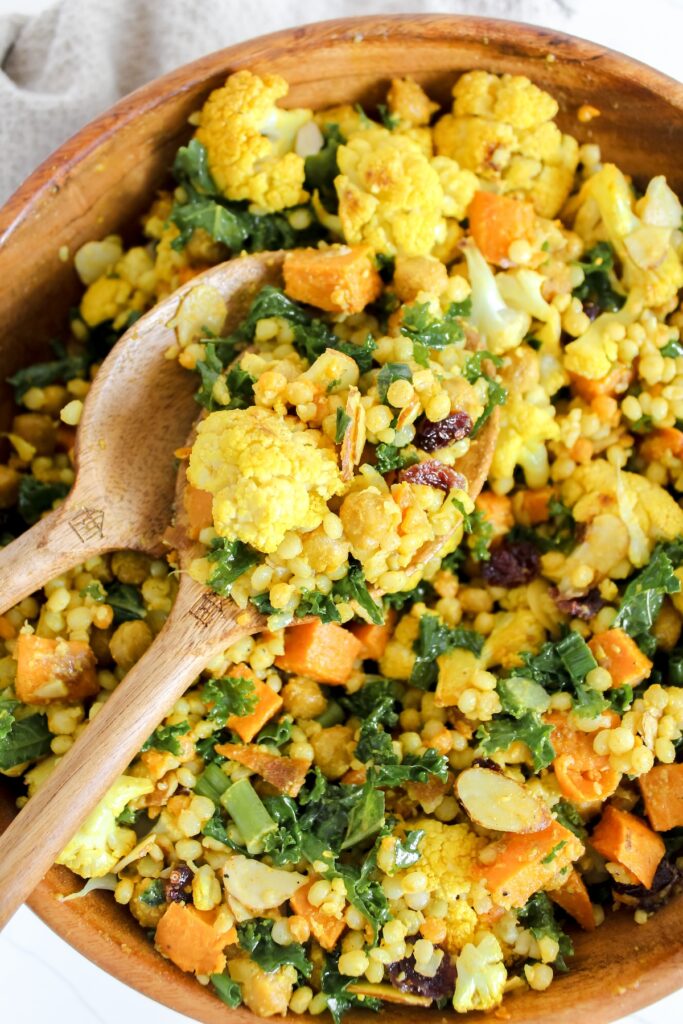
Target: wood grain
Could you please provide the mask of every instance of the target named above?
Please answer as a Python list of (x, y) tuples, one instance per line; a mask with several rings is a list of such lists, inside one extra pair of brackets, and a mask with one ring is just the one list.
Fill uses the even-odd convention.
[[(582, 140), (599, 142), (608, 156), (639, 180), (664, 172), (674, 187), (683, 192), (683, 86), (661, 74), (602, 47), (552, 32), (506, 22), (450, 16), (372, 17), (309, 26), (258, 39), (208, 56), (136, 92), (80, 133), (43, 164), (0, 213), (0, 377), (36, 358), (48, 337), (59, 332), (79, 287), (71, 266), (58, 260), (59, 246), (67, 244), (72, 252), (90, 238), (129, 229), (165, 176), (177, 145), (189, 135), (186, 117), (229, 72), (243, 66), (283, 73), (293, 86), (288, 102), (319, 107), (334, 102), (379, 100), (391, 75), (411, 73), (443, 101), (459, 72), (475, 67), (528, 75), (561, 100), (561, 125)], [(683, 984), (683, 899), (678, 897), (643, 926), (634, 925), (631, 914), (619, 915), (591, 935), (574, 935), (577, 951), (570, 974), (557, 979), (545, 994), (523, 993), (507, 1000), (503, 1012), (510, 1024), (574, 1024), (578, 1021), (604, 1024), (650, 1003)], [(229, 1011), (206, 989), (157, 956), (129, 912), (102, 893), (62, 905), (57, 894), (74, 891), (83, 884), (62, 867), (51, 870), (30, 903), (43, 919), (90, 959), (149, 996), (204, 1024), (254, 1024), (254, 1017), (243, 1009)], [(578, 124), (575, 113), (583, 102), (599, 106), (603, 115), (588, 125)], [(414, 1022), (414, 1013), (393, 1006), (382, 1015), (388, 1021)], [(9, 782), (0, 809), (0, 827), (14, 814)], [(351, 1016), (355, 1024), (370, 1024), (377, 1016), (361, 1011)], [(495, 1021), (499, 1015), (484, 1014), (475, 1019)], [(445, 1010), (438, 1019), (459, 1020)]]

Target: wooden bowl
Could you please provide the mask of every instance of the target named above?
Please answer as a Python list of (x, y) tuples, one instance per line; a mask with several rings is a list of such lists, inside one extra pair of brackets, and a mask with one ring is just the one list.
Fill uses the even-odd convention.
[[(291, 85), (288, 104), (320, 107), (343, 101), (374, 103), (383, 97), (390, 76), (410, 73), (445, 103), (457, 74), (473, 68), (527, 75), (560, 100), (562, 126), (583, 140), (600, 142), (605, 155), (638, 179), (665, 173), (673, 187), (683, 193), (683, 86), (647, 67), (596, 45), (550, 31), (506, 22), (451, 16), (398, 16), (348, 19), (284, 31), (223, 50), (184, 67), (133, 93), (72, 138), (38, 168), (0, 212), (0, 379), (43, 354), (48, 338), (58, 336), (80, 289), (71, 263), (59, 259), (63, 245), (72, 253), (87, 240), (130, 229), (165, 178), (176, 149), (189, 135), (187, 117), (229, 73), (241, 67), (281, 73)], [(569, 974), (558, 979), (545, 994), (525, 992), (507, 999), (502, 1013), (477, 1015), (483, 1020), (506, 1019), (512, 1022), (572, 1024), (577, 1020), (601, 1024), (640, 1008), (683, 985), (683, 900), (680, 896), (643, 926), (634, 925), (632, 915), (619, 915), (594, 933), (574, 935), (577, 953)], [(101, 892), (73, 902), (59, 903), (57, 895), (74, 891), (83, 884), (64, 868), (53, 868), (29, 903), (46, 923), (93, 962), (146, 995), (205, 1024), (255, 1021), (246, 1009), (231, 1011), (191, 978), (157, 955), (128, 911)], [(0, 790), (0, 829), (14, 813), (12, 785), (4, 781)], [(598, 106), (603, 114), (586, 126), (576, 121), (577, 108), (586, 102)], [(413, 1010), (393, 1007), (385, 1011), (384, 1019), (409, 1022), (415, 1017)], [(376, 1015), (359, 1011), (353, 1021), (377, 1021)], [(9, 402), (0, 404), (5, 423), (11, 414)]]

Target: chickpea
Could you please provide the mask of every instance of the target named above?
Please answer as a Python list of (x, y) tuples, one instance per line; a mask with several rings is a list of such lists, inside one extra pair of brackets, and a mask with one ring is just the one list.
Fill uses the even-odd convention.
[(144, 878), (135, 884), (133, 895), (128, 905), (131, 912), (134, 916), (144, 928), (152, 928), (156, 927), (167, 907), (165, 902), (157, 906), (153, 906), (143, 901), (141, 897), (154, 881), (148, 878)]
[(353, 743), (353, 734), (350, 727), (342, 725), (337, 725), (329, 728), (324, 728), (316, 735), (311, 737), (310, 742), (314, 749), (315, 763), (327, 778), (332, 780), (340, 778), (351, 766)]
[(142, 620), (135, 620), (121, 623), (113, 634), (110, 643), (111, 654), (116, 664), (127, 671), (139, 660), (151, 644), (153, 639), (153, 635), (147, 623)]
[(113, 554), (111, 561), (111, 567), (115, 577), (125, 584), (141, 585), (146, 580), (149, 574), (149, 558), (141, 553), (133, 551), (121, 551)]
[(319, 716), (326, 708), (327, 702), (318, 683), (311, 679), (295, 676), (284, 686), (281, 692), (285, 710), (296, 718), (309, 719)]

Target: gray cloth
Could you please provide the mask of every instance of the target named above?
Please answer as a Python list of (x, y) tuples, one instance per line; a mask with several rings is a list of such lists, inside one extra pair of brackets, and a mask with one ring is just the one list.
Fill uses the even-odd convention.
[(545, 23), (555, 28), (567, 28), (576, 5), (562, 0), (468, 0), (431, 3), (426, 0), (288, 0), (267, 0), (259, 6), (246, 0), (65, 0), (35, 17), (10, 15), (0, 19), (0, 123), (4, 143), (0, 168), (0, 203), (55, 147), (122, 96), (167, 71), (211, 51), (260, 34), (311, 21), (366, 13), (439, 12), (484, 14)]

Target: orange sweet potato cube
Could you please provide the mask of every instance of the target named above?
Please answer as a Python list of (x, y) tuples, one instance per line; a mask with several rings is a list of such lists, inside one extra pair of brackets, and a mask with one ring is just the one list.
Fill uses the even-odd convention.
[(20, 634), (16, 647), (17, 669), (15, 685), (17, 695), (21, 701), (31, 704), (47, 704), (53, 701), (78, 701), (98, 693), (100, 688), (96, 672), (96, 660), (92, 648), (83, 641), (68, 641), (61, 638), (49, 639), (30, 634)]
[(638, 780), (648, 818), (652, 828), (661, 833), (683, 825), (683, 764), (677, 764), (658, 764)]
[(226, 958), (223, 952), (225, 946), (236, 940), (234, 929), (230, 932), (220, 932), (215, 928), (216, 911), (200, 911), (190, 905), (172, 902), (160, 920), (156, 932), (155, 943), (157, 950), (183, 970), (202, 975), (222, 972), (226, 964)]
[(284, 262), (284, 273), (285, 291), (291, 298), (329, 312), (352, 314), (360, 312), (382, 292), (382, 281), (373, 259), (371, 251), (368, 246), (349, 246), (344, 245), (321, 249), (295, 249), (287, 253)]

